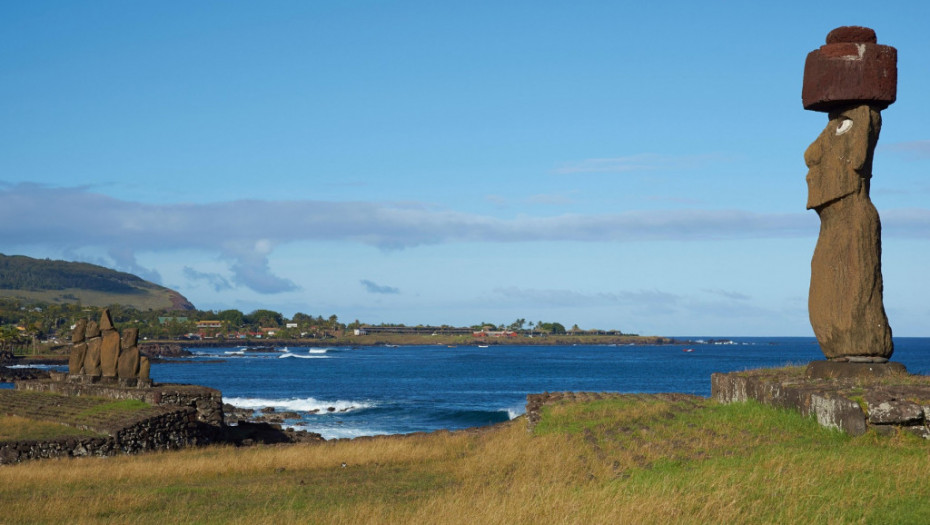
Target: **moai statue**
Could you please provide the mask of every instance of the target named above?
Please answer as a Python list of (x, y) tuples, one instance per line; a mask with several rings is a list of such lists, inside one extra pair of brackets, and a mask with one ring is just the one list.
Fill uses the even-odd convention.
[(84, 375), (92, 377), (98, 377), (102, 374), (101, 367), (101, 334), (98, 323), (92, 320), (87, 322), (85, 334), (85, 341), (87, 345), (87, 349), (84, 361)]
[(72, 331), (72, 348), (69, 357), (69, 374), (73, 376), (79, 375), (83, 373), (85, 356), (86, 356), (87, 346), (85, 338), (86, 327), (87, 323), (85, 319), (79, 319)]
[(120, 333), (115, 329), (108, 309), (104, 309), (101, 314), (100, 322), (101, 338), (100, 356), (102, 377), (106, 379), (115, 379), (117, 375), (117, 368), (120, 349)]
[(128, 328), (123, 331), (120, 346), (120, 351), (117, 370), (119, 379), (134, 379), (139, 376), (140, 356), (139, 350), (137, 345), (138, 339), (138, 328)]
[(93, 383), (101, 380), (107, 383), (115, 383), (123, 387), (152, 387), (149, 359), (141, 355), (138, 344), (138, 328), (126, 328), (121, 335), (115, 328), (108, 309), (103, 309), (99, 322), (85, 319), (78, 320), (72, 332), (72, 349), (69, 358), (69, 380)]
[(150, 372), (150, 368), (151, 366), (148, 357), (142, 356), (140, 359), (140, 365), (138, 377), (141, 382), (146, 383), (144, 382), (151, 383)]
[(809, 169), (807, 176), (808, 194), (807, 208), (815, 210), (821, 221), (820, 233), (812, 260), (809, 296), (809, 317), (822, 352), (832, 362), (885, 363), (893, 352), (892, 334), (883, 305), (882, 293), (880, 221), (869, 195), (873, 155), (881, 127), (881, 111), (896, 100), (896, 48), (877, 44), (875, 31), (862, 27), (840, 27), (828, 33), (825, 45), (809, 54), (805, 65), (802, 100), (805, 109), (828, 113), (828, 125), (803, 156)]

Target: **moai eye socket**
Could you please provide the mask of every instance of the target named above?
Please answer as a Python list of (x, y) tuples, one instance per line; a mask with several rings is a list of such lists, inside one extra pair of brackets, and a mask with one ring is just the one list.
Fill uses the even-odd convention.
[(851, 129), (853, 125), (853, 121), (850, 119), (844, 119), (839, 125), (836, 130), (836, 135), (838, 136), (843, 134), (847, 132)]

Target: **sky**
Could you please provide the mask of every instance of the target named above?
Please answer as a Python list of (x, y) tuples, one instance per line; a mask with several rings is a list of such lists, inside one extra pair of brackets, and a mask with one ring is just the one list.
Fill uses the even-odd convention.
[(930, 66), (930, 3), (922, 1), (637, 2), (603, 1), (307, 1), (17, 2), (0, 0), (0, 253), (97, 263), (175, 288), (202, 310), (269, 308), (286, 314), (335, 315), (345, 322), (470, 325), (482, 322), (509, 324), (518, 318), (653, 335), (812, 336), (806, 300), (819, 220), (806, 206), (804, 151), (826, 125), (827, 115), (802, 109), (801, 89), (804, 60), (835, 26), (862, 25), (875, 29), (879, 43), (898, 48), (898, 100), (886, 110), (873, 170), (872, 198), (882, 217), (885, 306), (895, 336), (928, 336), (930, 235)]

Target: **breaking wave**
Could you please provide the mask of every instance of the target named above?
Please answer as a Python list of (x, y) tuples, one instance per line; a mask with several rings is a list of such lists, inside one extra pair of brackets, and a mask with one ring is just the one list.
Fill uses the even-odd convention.
[(278, 399), (231, 397), (223, 401), (239, 408), (252, 409), (257, 409), (268, 407), (290, 411), (297, 411), (313, 413), (326, 413), (335, 412), (339, 413), (350, 412), (372, 408), (377, 405), (369, 402), (349, 401), (344, 400), (328, 401), (318, 400), (313, 398)]

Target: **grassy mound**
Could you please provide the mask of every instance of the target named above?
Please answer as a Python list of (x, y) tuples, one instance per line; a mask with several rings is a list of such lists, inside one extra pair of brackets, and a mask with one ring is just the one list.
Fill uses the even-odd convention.
[(584, 403), (563, 403), (544, 407), (543, 416), (531, 434), (520, 419), (484, 432), (457, 432), (278, 447), (196, 449), (131, 457), (45, 461), (1, 468), (0, 501), (4, 501), (4, 520), (11, 523), (170, 522), (225, 523), (597, 523), (848, 522), (917, 523), (930, 521), (930, 506), (926, 502), (926, 472), (930, 471), (930, 444), (907, 436), (884, 438), (870, 434), (853, 439), (793, 413), (755, 404), (720, 405), (706, 399), (687, 396), (636, 395)]
[[(27, 418), (37, 423), (42, 422), (79, 429), (86, 429), (102, 435), (110, 434), (135, 422), (164, 413), (166, 408), (152, 406), (138, 400), (115, 400), (86, 396), (66, 396), (53, 393), (12, 390), (0, 390), (0, 415)], [(59, 436), (49, 435), (41, 439), (48, 439), (73, 435), (86, 435), (64, 432)], [(0, 438), (3, 441), (17, 441), (18, 439)], [(48, 432), (52, 432), (52, 427), (47, 427)]]

